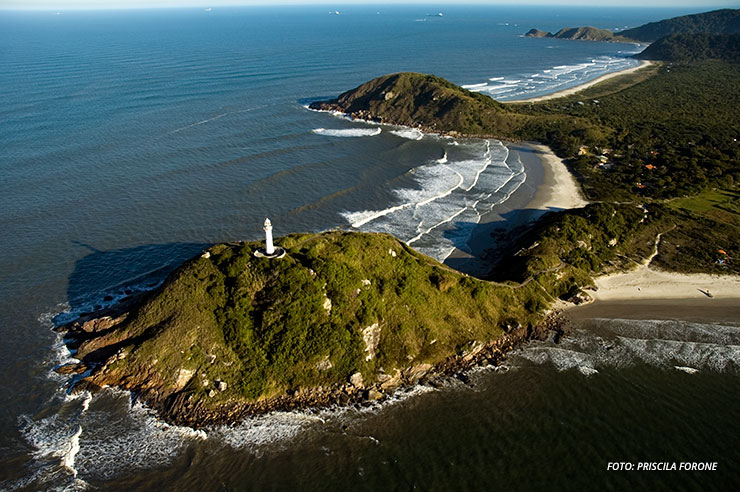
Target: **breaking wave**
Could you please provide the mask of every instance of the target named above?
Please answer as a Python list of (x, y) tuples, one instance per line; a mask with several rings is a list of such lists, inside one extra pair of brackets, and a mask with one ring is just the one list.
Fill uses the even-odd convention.
[(311, 131), (315, 134), (334, 137), (357, 137), (376, 136), (382, 134), (382, 128), (367, 128), (337, 129), (333, 129), (317, 128)]
[(638, 53), (640, 48), (633, 51), (624, 51), (624, 56), (603, 56), (592, 59), (586, 62), (569, 65), (560, 65), (529, 75), (523, 74), (511, 79), (499, 76), (491, 77), (485, 82), (465, 85), (463, 87), (472, 91), (488, 94), (495, 99), (503, 101), (529, 98), (548, 94), (579, 85), (594, 79), (605, 74), (626, 69), (638, 65), (638, 61), (627, 57), (632, 54)]
[(590, 321), (594, 326), (578, 329), (557, 345), (545, 342), (532, 344), (517, 353), (517, 358), (538, 364), (551, 364), (559, 371), (575, 369), (587, 375), (594, 374), (603, 368), (622, 368), (642, 364), (693, 374), (704, 371), (740, 373), (740, 327), (723, 324), (707, 324), (665, 320), (611, 320), (601, 319)]
[(497, 140), (467, 141), (462, 145), (454, 141), (446, 143), (443, 157), (411, 169), (409, 176), (416, 186), (399, 188), (393, 191), (397, 203), (387, 208), (376, 210), (347, 211), (342, 214), (352, 227), (363, 231), (386, 232), (414, 246), (418, 250), (441, 261), (445, 260), (457, 247), (466, 251), (468, 238), (483, 215), (508, 198), (524, 181), (526, 177), (521, 163), (518, 159), (510, 159), (509, 149)]
[(392, 130), (391, 133), (400, 137), (409, 139), (414, 140), (420, 140), (423, 138), (423, 134), (420, 130), (413, 128), (408, 128), (410, 129)]

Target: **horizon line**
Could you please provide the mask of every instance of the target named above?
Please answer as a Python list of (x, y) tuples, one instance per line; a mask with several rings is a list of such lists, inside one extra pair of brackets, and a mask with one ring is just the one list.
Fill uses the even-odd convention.
[(570, 3), (530, 2), (524, 3), (514, 0), (492, 3), (473, 2), (455, 3), (439, 0), (431, 0), (423, 2), (397, 3), (355, 3), (343, 4), (326, 0), (308, 3), (292, 0), (287, 0), (283, 2), (270, 2), (250, 4), (233, 4), (171, 5), (143, 5), (79, 6), (57, 7), (45, 6), (31, 7), (20, 5), (0, 5), (0, 11), (33, 12), (59, 12), (71, 11), (75, 12), (110, 11), (123, 10), (127, 11), (142, 10), (200, 10), (252, 8), (279, 7), (324, 7), (331, 5), (334, 9), (353, 7), (369, 7), (430, 6), (428, 5), (453, 7), (466, 6), (487, 7), (502, 6), (531, 7), (581, 7), (620, 9), (646, 9), (651, 8), (660, 9), (695, 8), (707, 11), (722, 9), (737, 10), (739, 6), (687, 4), (659, 5), (647, 3), (628, 5), (621, 3), (598, 4), (592, 7), (587, 0), (576, 4)]

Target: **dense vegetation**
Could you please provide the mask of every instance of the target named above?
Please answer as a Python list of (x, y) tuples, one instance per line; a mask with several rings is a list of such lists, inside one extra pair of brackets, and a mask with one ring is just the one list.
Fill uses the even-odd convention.
[[(515, 240), (507, 255), (502, 256), (492, 274), (493, 280), (512, 279), (520, 281), (535, 277), (549, 292), (568, 299), (590, 284), (592, 275), (628, 268), (640, 263), (654, 251), (657, 235), (662, 233), (657, 256), (652, 263), (667, 270), (692, 273), (740, 274), (740, 264), (736, 260), (740, 252), (740, 192), (716, 191), (689, 198), (639, 204), (621, 204), (595, 203), (583, 208), (548, 214), (523, 235)], [(570, 279), (570, 283), (560, 283), (561, 288), (568, 286), (570, 290), (557, 290), (553, 282)]]
[(551, 145), (558, 154), (569, 159), (569, 163), (579, 176), (589, 198), (601, 200), (626, 200), (634, 196), (664, 198), (698, 193), (714, 187), (732, 188), (740, 184), (740, 146), (737, 139), (740, 135), (740, 65), (713, 61), (705, 61), (700, 63), (659, 67), (657, 75), (628, 88), (620, 88), (620, 81), (600, 85), (572, 96), (536, 104), (521, 104), (513, 108), (516, 112), (545, 117), (534, 120), (517, 133), (517, 137), (540, 140)]
[[(502, 257), (493, 273), (493, 278), (497, 280), (512, 279), (522, 282), (529, 278), (537, 278), (541, 284), (559, 296), (570, 297), (581, 287), (591, 284), (591, 276), (613, 267), (623, 266), (649, 255), (654, 245), (656, 235), (666, 224), (664, 214), (651, 212), (634, 204), (618, 204), (596, 203), (585, 207), (547, 215), (517, 240), (517, 247), (509, 249), (507, 254)], [(554, 282), (565, 277), (572, 279), (571, 284), (560, 284), (570, 290), (553, 291)]]
[(723, 34), (675, 34), (659, 39), (653, 43), (636, 56), (641, 59), (666, 61), (671, 62), (685, 63), (699, 60), (712, 59), (724, 60), (734, 62), (740, 62), (740, 34), (727, 35)]
[(651, 23), (631, 29), (621, 31), (620, 36), (639, 41), (650, 42), (674, 34), (698, 34), (702, 33), (723, 34), (732, 34), (740, 32), (740, 9), (722, 9), (704, 13), (682, 16)]
[(740, 9), (722, 9), (704, 13), (687, 15), (650, 23), (634, 28), (614, 33), (608, 30), (591, 27), (563, 28), (555, 34), (533, 29), (525, 34), (529, 37), (569, 39), (598, 41), (645, 42), (652, 42), (662, 38), (676, 34), (733, 34), (740, 33)]
[[(552, 296), (535, 283), (522, 286), (497, 285), (462, 275), (417, 252), (389, 235), (337, 232), (314, 235), (293, 235), (277, 240), (288, 254), (279, 261), (253, 257), (257, 243), (218, 245), (185, 264), (118, 329), (95, 340), (96, 348), (114, 341), (125, 355), (100, 373), (100, 382), (125, 381), (146, 373), (148, 381), (158, 381), (159, 392), (183, 390), (195, 398), (211, 401), (256, 400), (301, 388), (347, 383), (351, 375), (360, 371), (366, 384), (373, 384), (380, 376), (420, 364), (435, 364), (470, 347), (473, 342), (486, 342), (498, 338), (513, 320), (524, 325), (538, 322)], [(216, 380), (227, 382), (227, 390), (214, 395), (211, 391)], [(84, 357), (89, 350), (83, 345), (78, 355)], [(367, 341), (376, 337), (372, 348)], [(558, 290), (571, 288), (557, 285)]]

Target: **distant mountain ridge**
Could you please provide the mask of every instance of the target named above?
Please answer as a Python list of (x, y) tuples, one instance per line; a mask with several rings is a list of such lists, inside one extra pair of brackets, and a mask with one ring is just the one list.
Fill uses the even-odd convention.
[(524, 35), (529, 37), (600, 41), (631, 42), (652, 42), (669, 35), (676, 34), (696, 34), (700, 33), (717, 34), (733, 34), (740, 33), (740, 9), (721, 9), (704, 13), (687, 15), (650, 23), (634, 28), (615, 33), (611, 31), (588, 26), (576, 28), (564, 28), (554, 34), (536, 29), (532, 29)]
[(532, 29), (524, 35), (528, 37), (565, 39), (595, 41), (629, 41), (622, 37), (615, 35), (612, 31), (597, 28), (590, 26), (574, 28), (563, 28), (554, 34), (536, 29)]
[(682, 16), (650, 23), (620, 32), (620, 36), (639, 41), (650, 42), (674, 34), (695, 34), (699, 33), (720, 34), (731, 34), (740, 33), (740, 9), (722, 9), (704, 13)]
[(685, 63), (707, 59), (715, 59), (733, 62), (740, 62), (740, 34), (712, 34), (702, 33), (700, 34), (675, 34), (664, 37), (654, 42), (636, 57), (640, 59)]

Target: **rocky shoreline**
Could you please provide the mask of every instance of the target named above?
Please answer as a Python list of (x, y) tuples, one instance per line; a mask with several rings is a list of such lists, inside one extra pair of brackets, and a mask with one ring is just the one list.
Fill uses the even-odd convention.
[(495, 139), (503, 142), (512, 143), (517, 143), (522, 141), (509, 136), (505, 136), (490, 134), (475, 134), (463, 133), (452, 130), (442, 130), (433, 125), (427, 125), (417, 122), (410, 124), (396, 121), (371, 112), (367, 110), (348, 111), (339, 104), (331, 101), (316, 101), (309, 104), (308, 109), (312, 110), (339, 114), (351, 120), (372, 124), (389, 125), (419, 130), (423, 133), (454, 138), (479, 139)]
[(162, 419), (170, 424), (199, 428), (211, 425), (235, 424), (249, 416), (273, 412), (339, 406), (365, 405), (388, 398), (397, 390), (420, 384), (434, 384), (445, 378), (454, 377), (467, 382), (466, 372), (487, 365), (499, 366), (506, 358), (507, 354), (528, 341), (552, 336), (556, 343), (565, 332), (567, 321), (558, 310), (553, 311), (536, 327), (512, 326), (498, 339), (484, 343), (476, 342), (460, 354), (451, 356), (436, 365), (419, 364), (385, 375), (372, 385), (363, 385), (361, 374), (353, 375), (348, 384), (302, 388), (288, 391), (283, 394), (253, 402), (233, 400), (211, 404), (205, 399), (196, 400), (186, 391), (169, 392), (153, 375), (143, 372), (135, 376), (117, 377), (114, 371), (107, 371), (111, 365), (127, 356), (116, 343), (100, 346), (95, 341), (103, 334), (110, 335), (146, 297), (147, 292), (126, 298), (112, 307), (85, 314), (75, 321), (56, 327), (55, 331), (63, 333), (65, 343), (73, 355), (79, 358), (80, 362), (63, 365), (55, 369), (58, 373), (72, 376), (67, 384), (71, 392), (89, 391), (94, 394), (108, 386), (131, 391), (134, 398), (143, 402)]

